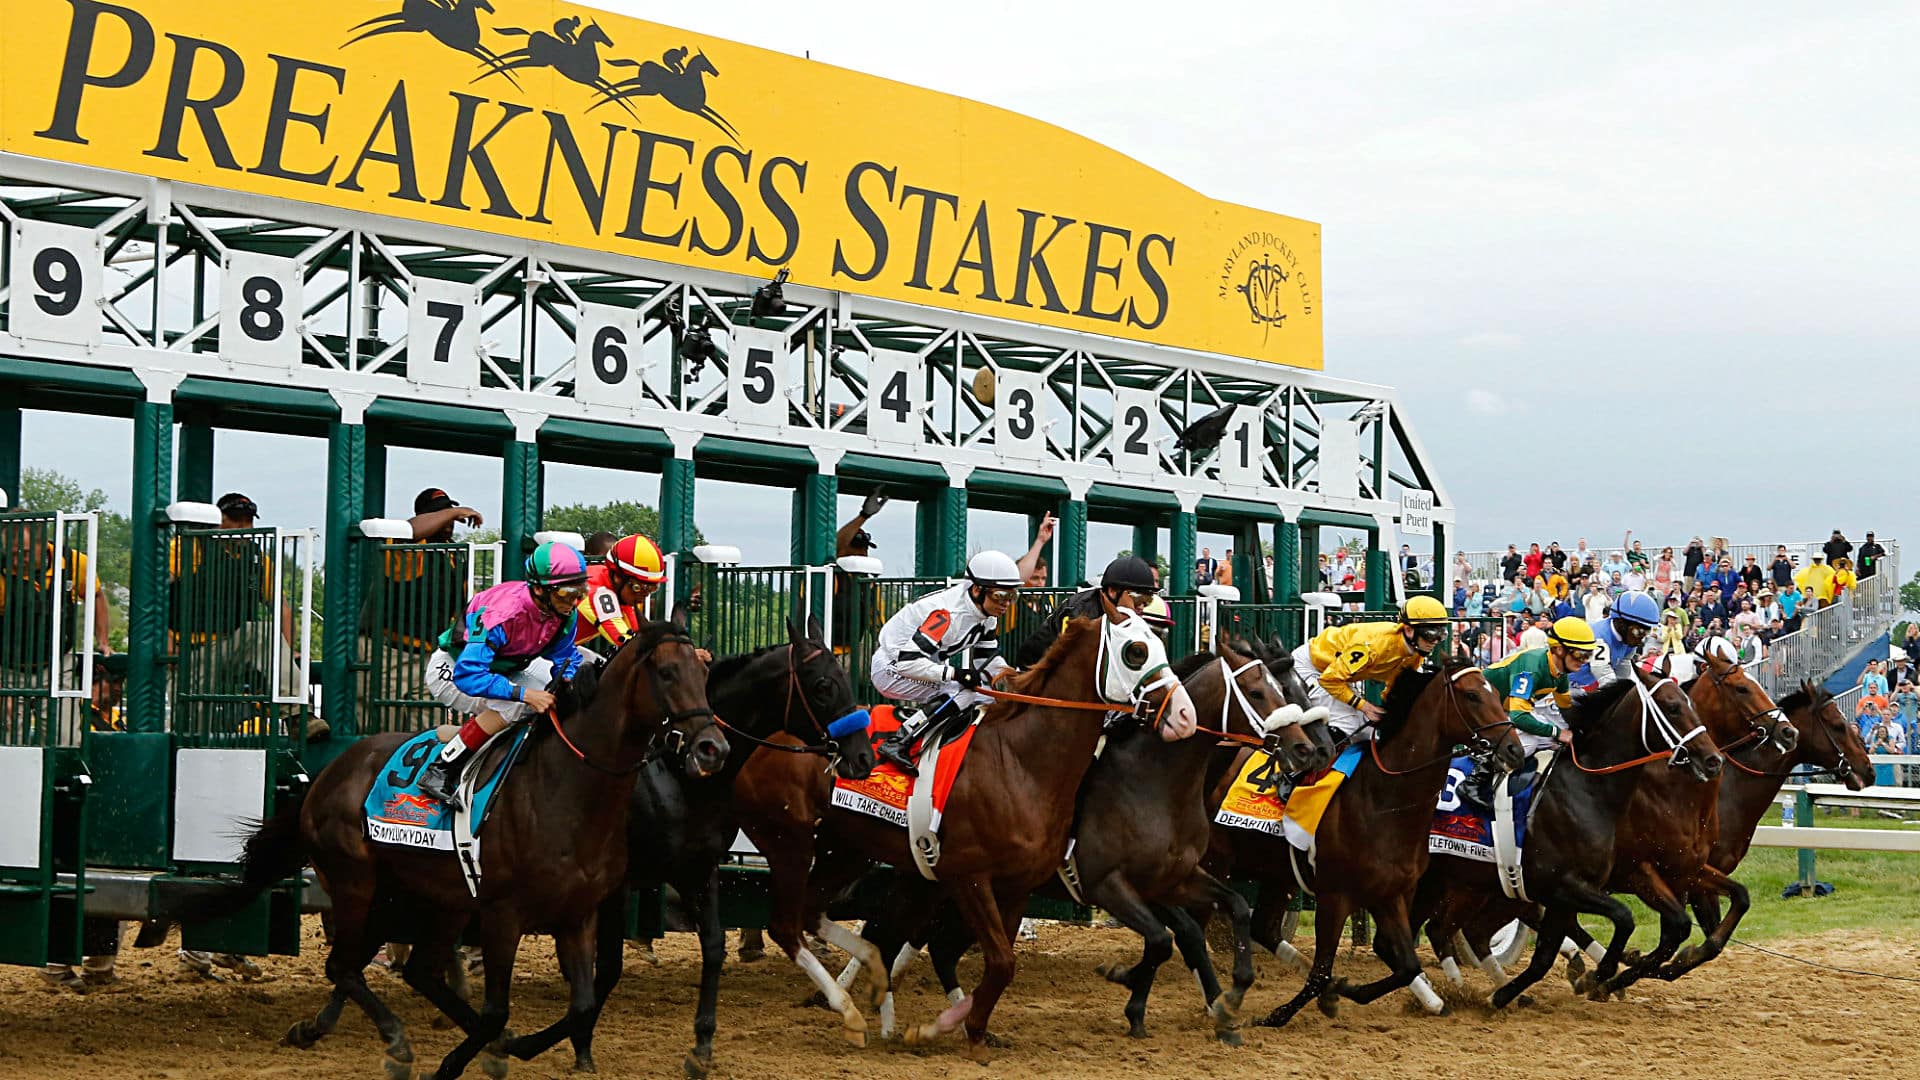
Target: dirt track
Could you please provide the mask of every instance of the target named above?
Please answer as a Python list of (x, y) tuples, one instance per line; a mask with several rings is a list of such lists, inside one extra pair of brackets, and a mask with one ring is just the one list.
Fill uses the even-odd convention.
[[(1404, 993), (1363, 1008), (1348, 1004), (1334, 1021), (1309, 1008), (1286, 1031), (1247, 1028), (1245, 1048), (1229, 1050), (1214, 1043), (1190, 979), (1169, 964), (1149, 1015), (1152, 1038), (1131, 1042), (1120, 1014), (1125, 992), (1091, 975), (1095, 963), (1137, 954), (1137, 939), (1124, 932), (1046, 927), (1038, 943), (1020, 947), (1021, 974), (996, 1014), (994, 1028), (1012, 1043), (983, 1068), (966, 1061), (957, 1040), (916, 1052), (891, 1043), (860, 1052), (842, 1043), (834, 1016), (793, 1007), (806, 991), (803, 975), (782, 959), (729, 967), (723, 980), (715, 1077), (989, 1078), (1163, 1076), (1268, 1079), (1278, 1074), (1363, 1078), (1603, 1076), (1623, 1071), (1666, 1078), (1920, 1076), (1920, 986), (1824, 972), (1742, 949), (1677, 983), (1646, 986), (1625, 1003), (1573, 999), (1558, 972), (1541, 986), (1534, 1007), (1496, 1016), (1482, 1006), (1487, 985), (1475, 974), (1450, 1018), (1411, 1014)], [(13, 1077), (157, 1077), (380, 1076), (380, 1049), (370, 1024), (351, 1006), (337, 1033), (309, 1052), (277, 1045), (289, 1025), (312, 1014), (324, 998), (317, 921), (309, 919), (306, 955), (270, 962), (268, 983), (210, 984), (181, 975), (171, 949), (121, 954), (122, 988), (83, 996), (47, 993), (35, 971), (0, 968), (0, 1070)], [(629, 953), (628, 977), (602, 1024), (595, 1052), (603, 1076), (677, 1077), (690, 1039), (698, 954), (691, 937), (677, 934), (662, 945), (657, 969)], [(1920, 940), (1833, 935), (1780, 942), (1782, 950), (1828, 963), (1901, 975), (1920, 974)], [(516, 1028), (526, 1030), (560, 1015), (564, 1005), (548, 942), (532, 942), (517, 972)], [(431, 1028), (428, 1008), (394, 979), (381, 974), (371, 984), (400, 1010), (422, 1064), (434, 1063), (456, 1040)], [(1268, 959), (1248, 1000), (1248, 1016), (1262, 1015), (1298, 987), (1300, 978)], [(922, 963), (903, 987), (900, 1016), (906, 1023), (927, 1019), (942, 1002)], [(519, 1078), (567, 1076), (572, 1055), (562, 1050), (512, 1069)], [(1343, 951), (1340, 972), (1371, 977), (1375, 961)]]

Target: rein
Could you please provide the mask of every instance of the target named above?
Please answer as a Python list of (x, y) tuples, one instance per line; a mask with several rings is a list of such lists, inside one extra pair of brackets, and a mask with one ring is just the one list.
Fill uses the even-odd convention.
[[(1451, 761), (1452, 757), (1451, 746), (1437, 758), (1402, 770), (1395, 770), (1386, 766), (1380, 756), (1378, 746), (1380, 738), (1367, 739), (1371, 757), (1377, 769), (1386, 776), (1400, 777), (1419, 772), (1438, 764)], [(1480, 668), (1476, 666), (1459, 669), (1448, 677), (1449, 686), (1446, 697), (1453, 709), (1464, 717), (1464, 713), (1455, 697), (1454, 688), (1462, 677), (1480, 672)], [(1499, 722), (1482, 726), (1469, 726), (1471, 738), (1487, 750), (1491, 749), (1491, 743), (1482, 736), (1483, 732), (1513, 725), (1511, 719), (1504, 719)]]
[[(1669, 722), (1652, 697), (1659, 684), (1651, 691), (1635, 677), (1636, 687), (1641, 699), (1642, 713), (1642, 743), (1650, 751), (1643, 756), (1609, 766), (1590, 768), (1581, 763), (1573, 742), (1566, 743), (1569, 757), (1576, 769), (1589, 775), (1602, 776), (1615, 774), (1665, 759), (1676, 763), (1684, 751), (1686, 743), (1706, 730), (1703, 726), (1697, 726), (1683, 737)], [(1650, 717), (1669, 743), (1669, 750), (1653, 751), (1649, 745), (1646, 734)], [(1671, 677), (1665, 677), (1659, 682), (1672, 683)], [(1758, 732), (1753, 732), (1747, 738), (1757, 737)]]
[[(657, 755), (659, 741), (631, 765), (625, 768), (615, 768), (595, 761), (571, 740), (559, 718), (555, 708), (549, 708), (545, 715), (562, 742), (581, 762), (597, 772), (614, 777), (630, 776)], [(668, 724), (676, 724), (685, 720), (701, 716), (709, 717), (718, 725), (725, 727), (724, 723), (711, 709), (705, 708), (677, 713), (660, 700), (658, 686), (649, 678), (648, 685), (657, 706)], [(644, 661), (660, 643), (692, 644), (691, 639), (683, 634), (674, 634), (663, 637), (649, 645), (636, 659), (636, 665)], [(664, 750), (668, 752), (678, 752), (685, 740), (680, 731), (669, 731)]]
[(1030, 705), (1106, 713), (1121, 711), (1121, 707), (1115, 704), (1075, 701), (1021, 693), (982, 686), (976, 692), (991, 698)]

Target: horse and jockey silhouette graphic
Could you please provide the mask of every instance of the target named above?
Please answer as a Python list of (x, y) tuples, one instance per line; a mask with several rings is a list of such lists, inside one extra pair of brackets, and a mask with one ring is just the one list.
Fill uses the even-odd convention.
[[(546, 67), (595, 91), (597, 99), (588, 111), (613, 103), (635, 116), (630, 100), (658, 96), (677, 109), (707, 120), (738, 145), (738, 131), (707, 103), (706, 77), (719, 77), (719, 70), (704, 53), (683, 45), (665, 50), (659, 62), (600, 57), (600, 48), (613, 48), (613, 39), (597, 22), (570, 15), (556, 20), (551, 32), (510, 26), (491, 27), (493, 34), (527, 39), (524, 47), (498, 52), (481, 43), (480, 11), (496, 12), (489, 0), (402, 0), (400, 10), (363, 21), (349, 31), (362, 31), (345, 43), (350, 45), (387, 33), (424, 33), (446, 46), (480, 61), (483, 69), (474, 82), (497, 74), (519, 87), (513, 72)], [(635, 69), (633, 75), (616, 81), (603, 73), (603, 68)]]

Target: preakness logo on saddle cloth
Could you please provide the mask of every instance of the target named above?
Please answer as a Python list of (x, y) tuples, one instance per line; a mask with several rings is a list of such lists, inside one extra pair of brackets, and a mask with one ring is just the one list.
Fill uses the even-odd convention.
[(1320, 230), (1312, 223), (1208, 199), (1152, 169), (1074, 134), (1002, 109), (775, 52), (553, 0), (361, 0), (348, 4), (269, 6), (233, 0), (0, 0), (8, 33), (0, 37), (0, 146), (10, 152), (763, 278), (784, 266), (797, 284), (1316, 369), (1323, 365), (1318, 304)]

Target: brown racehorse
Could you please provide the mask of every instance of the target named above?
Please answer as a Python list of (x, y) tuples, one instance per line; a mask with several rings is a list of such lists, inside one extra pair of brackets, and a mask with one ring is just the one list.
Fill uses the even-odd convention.
[[(1531, 964), (1512, 984), (1496, 963), (1488, 968), (1497, 985), (1494, 1003), (1502, 1007), (1544, 974), (1579, 913), (1603, 914), (1614, 926), (1609, 946), (1599, 961), (1602, 973), (1612, 975), (1634, 927), (1630, 910), (1603, 888), (1616, 867), (1619, 822), (1638, 789), (1661, 774), (1704, 788), (1719, 773), (1721, 757), (1688, 698), (1673, 682), (1639, 673), (1578, 699), (1566, 716), (1574, 737), (1571, 751), (1562, 751), (1535, 788), (1520, 869), (1527, 900), (1506, 899), (1495, 866), (1455, 855), (1433, 856), (1414, 902), (1415, 924), (1425, 925), (1445, 968), (1456, 978), (1454, 936), (1463, 928), (1485, 954), (1485, 934), (1516, 917), (1540, 928), (1542, 936)], [(1415, 983), (1416, 996), (1431, 996), (1423, 977)]]
[[(646, 624), (607, 664), (589, 701), (574, 709), (574, 687), (556, 682), (565, 732), (546, 721), (528, 737), (523, 759), (503, 786), (484, 833), (480, 897), (470, 897), (454, 853), (369, 843), (363, 804), (378, 774), (408, 734), (385, 734), (362, 739), (322, 771), (301, 803), (284, 807), (246, 841), (244, 888), (220, 899), (241, 902), (312, 863), (331, 900), (334, 936), (326, 967), (334, 991), (320, 1013), (288, 1031), (286, 1042), (305, 1048), (332, 1031), (349, 998), (370, 1016), (386, 1043), (386, 1069), (393, 1080), (411, 1076), (413, 1053), (400, 1021), (366, 984), (362, 971), (392, 931), (411, 926), (418, 936), (405, 979), (464, 1029), (467, 1037), (446, 1057), (435, 1076), (455, 1078), (478, 1053), (490, 1075), (505, 1075), (504, 1034), (516, 951), (524, 934), (550, 933), (571, 994), (569, 1017), (585, 1023), (594, 1005), (594, 947), (597, 907), (624, 878), (627, 860), (626, 821), (634, 771), (664, 743), (689, 747), (684, 768), (692, 776), (708, 775), (723, 765), (729, 748), (706, 702), (705, 669), (686, 634), (684, 608), (676, 608), (671, 621)], [(479, 1014), (441, 981), (461, 932), (477, 917), (485, 955), (486, 999)]]
[[(1657, 770), (1645, 777), (1619, 824), (1611, 891), (1635, 894), (1661, 917), (1661, 938), (1655, 950), (1630, 962), (1601, 988), (1606, 992), (1618, 991), (1659, 968), (1684, 944), (1693, 926), (1683, 900), (1689, 896), (1730, 898), (1736, 923), (1749, 904), (1746, 889), (1707, 860), (1718, 833), (1719, 782), (1694, 783), (1672, 770)], [(1703, 723), (1718, 746), (1731, 751), (1762, 741), (1788, 753), (1797, 746), (1797, 731), (1760, 686), (1736, 663), (1711, 655), (1687, 690)], [(1731, 935), (1735, 926), (1725, 924), (1713, 933)]]
[[(1206, 802), (1207, 775), (1214, 758), (1235, 759), (1234, 749), (1263, 742), (1281, 767), (1291, 770), (1324, 766), (1330, 759), (1300, 727), (1301, 707), (1290, 703), (1259, 657), (1238, 652), (1243, 645), (1222, 634), (1218, 653), (1197, 653), (1173, 665), (1192, 698), (1205, 737), (1168, 744), (1139, 729), (1114, 731), (1082, 784), (1072, 852), (1078, 895), (1072, 895), (1058, 879), (1043, 884), (1041, 894), (1085, 902), (1110, 913), (1143, 936), (1145, 949), (1137, 965), (1102, 965), (1101, 975), (1132, 990), (1125, 1012), (1132, 1037), (1145, 1037), (1144, 1013), (1157, 969), (1167, 960), (1177, 939), (1191, 935), (1183, 949), (1205, 955), (1204, 936), (1185, 908), (1226, 909), (1236, 932), (1233, 984), (1223, 992), (1210, 962), (1196, 969), (1208, 1010), (1221, 1041), (1238, 1046), (1239, 1008), (1253, 977), (1249, 906), (1242, 896), (1198, 867), (1209, 841), (1210, 814)], [(972, 941), (965, 926), (946, 911), (928, 946), (934, 967), (950, 998), (958, 986), (956, 963)], [(887, 956), (898, 946), (898, 934), (875, 921), (863, 932)]]
[(736, 806), (749, 837), (769, 861), (774, 908), (767, 931), (827, 997), (852, 1043), (865, 1044), (866, 1020), (800, 938), (806, 928), (859, 958), (870, 979), (869, 1005), (878, 1010), (890, 990), (886, 963), (872, 945), (824, 916), (826, 901), (877, 862), (896, 867), (895, 899), (910, 905), (883, 916), (912, 936), (938, 907), (926, 893), (936, 889), (952, 901), (983, 950), (986, 972), (972, 996), (942, 1013), (939, 1021), (907, 1032), (913, 1042), (954, 1029), (964, 1015), (970, 1055), (985, 1060), (988, 1019), (1015, 971), (1012, 940), (1032, 889), (1056, 873), (1064, 858), (1078, 789), (1100, 739), (1107, 706), (1139, 709), (1169, 741), (1194, 731), (1193, 703), (1166, 665), (1163, 645), (1140, 618), (1106, 603), (1105, 618), (1072, 620), (1037, 665), (1006, 680), (1007, 691), (1048, 702), (1002, 700), (986, 707), (944, 812), (937, 883), (920, 880), (904, 828), (831, 805), (831, 782), (816, 766), (788, 755), (756, 754), (736, 781)]
[[(1307, 1003), (1317, 998), (1322, 1011), (1334, 1015), (1339, 995), (1364, 1004), (1411, 982), (1420, 971), (1408, 911), (1427, 859), (1427, 837), (1434, 806), (1446, 780), (1454, 746), (1467, 745), (1480, 758), (1509, 771), (1523, 761), (1523, 750), (1508, 715), (1477, 667), (1430, 661), (1428, 666), (1398, 676), (1384, 702), (1385, 715), (1354, 770), (1327, 807), (1316, 832), (1314, 865), (1299, 857), (1296, 871), (1316, 889), (1315, 957), (1303, 988), (1259, 1023), (1282, 1027)], [(1388, 976), (1355, 988), (1333, 980), (1332, 967), (1347, 916), (1361, 909), (1370, 912), (1377, 923), (1373, 948), (1390, 969)], [(1271, 842), (1267, 857), (1283, 867), (1296, 857), (1284, 838), (1253, 833)], [(1292, 884), (1269, 876), (1261, 886), (1293, 892)]]

